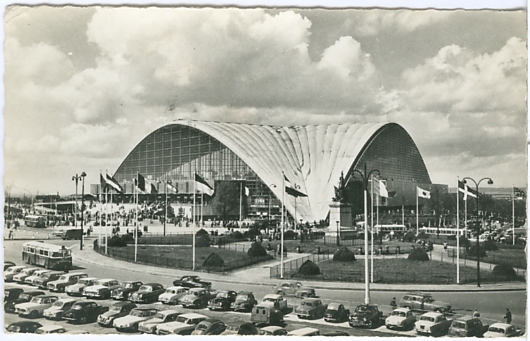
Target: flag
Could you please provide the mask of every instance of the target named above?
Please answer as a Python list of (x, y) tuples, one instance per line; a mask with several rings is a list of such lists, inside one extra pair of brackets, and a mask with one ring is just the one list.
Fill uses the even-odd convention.
[(519, 199), (519, 197), (523, 198), (526, 197), (526, 193), (521, 189), (514, 187), (513, 186), (514, 196), (514, 197), (518, 197)]
[(123, 193), (123, 190), (118, 181), (108, 174), (106, 174), (106, 182), (108, 185), (119, 193)]
[(208, 182), (207, 182), (201, 177), (197, 174), (195, 172), (195, 180), (197, 188), (198, 191), (202, 193), (206, 194), (210, 196), (213, 196), (214, 192), (214, 190)]
[(374, 194), (379, 195), (379, 196), (388, 198), (389, 196), (388, 190), (387, 190), (385, 182), (382, 180), (374, 179)]
[(150, 193), (153, 194), (157, 194), (158, 192), (156, 187), (151, 181), (150, 184)]
[(171, 193), (176, 194), (178, 193), (178, 189), (171, 184), (170, 182), (166, 182), (167, 193)]
[(107, 183), (105, 179), (100, 172), (100, 181), (101, 193), (104, 192), (105, 186), (106, 188)]
[(422, 189), (421, 188), (417, 186), (417, 196), (420, 197), (428, 199), (430, 199), (430, 192)]
[(250, 195), (250, 191), (248, 187), (245, 186), (245, 196), (249, 196)]
[(146, 188), (145, 187), (145, 178), (139, 173), (137, 173), (137, 179), (135, 179), (135, 184), (138, 188), (140, 190), (144, 192), (145, 192)]
[(465, 194), (464, 195), (463, 200), (467, 200), (467, 196), (470, 196), (476, 198), (478, 194), (476, 191), (472, 189), (468, 186), (462, 181), (458, 181), (458, 191), (459, 191)]
[(291, 184), (287, 177), (284, 174), (285, 187), (285, 191), (286, 193), (295, 197), (307, 197), (307, 195), (299, 191), (293, 186)]

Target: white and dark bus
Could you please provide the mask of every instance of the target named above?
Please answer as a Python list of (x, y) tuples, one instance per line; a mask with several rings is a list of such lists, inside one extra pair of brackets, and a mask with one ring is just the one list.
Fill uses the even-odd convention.
[(70, 269), (72, 266), (72, 259), (71, 250), (63, 246), (62, 246), (35, 241), (31, 241), (23, 244), (22, 249), (22, 259), (28, 264), (41, 266), (49, 269), (60, 270)]

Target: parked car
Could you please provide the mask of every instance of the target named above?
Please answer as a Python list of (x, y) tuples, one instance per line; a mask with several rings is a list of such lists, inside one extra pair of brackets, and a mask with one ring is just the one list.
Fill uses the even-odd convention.
[(179, 286), (191, 288), (203, 288), (207, 289), (211, 288), (211, 282), (201, 280), (199, 276), (193, 275), (187, 275), (173, 281), (173, 286)]
[(323, 303), (321, 299), (313, 298), (307, 298), (302, 300), (300, 304), (295, 308), (294, 313), (301, 319), (305, 318), (308, 319), (316, 319), (324, 317), (324, 315), (327, 309), (328, 305)]
[(246, 322), (241, 324), (235, 325), (227, 325), (225, 331), (224, 331), (219, 335), (258, 335), (258, 331), (256, 327), (255, 327), (253, 323)]
[(8, 302), (13, 301), (19, 298), (20, 294), (24, 291), (22, 288), (4, 288), (4, 303)]
[(338, 323), (348, 321), (350, 313), (349, 309), (346, 309), (344, 305), (339, 303), (330, 303), (327, 308), (324, 315), (324, 320), (327, 322), (336, 322)]
[(284, 316), (282, 311), (275, 308), (272, 304), (268, 303), (260, 303), (253, 308), (251, 314), (251, 321), (256, 325), (276, 325), (284, 323)]
[(102, 314), (109, 310), (109, 307), (101, 306), (93, 301), (81, 301), (75, 303), (70, 310), (66, 311), (63, 315), (63, 319), (67, 320), (74, 323), (80, 323), (84, 324), (88, 322), (95, 322), (100, 314)]
[(64, 327), (57, 325), (44, 325), (36, 330), (35, 333), (36, 334), (61, 334), (66, 332), (66, 330)]
[(8, 326), (7, 326), (6, 330), (7, 332), (16, 333), (35, 333), (36, 330), (42, 326), (40, 323), (32, 321), (26, 320), (22, 321), (20, 321), (12, 323)]
[(138, 308), (136, 304), (129, 302), (117, 302), (112, 305), (109, 310), (101, 314), (97, 317), (97, 321), (100, 326), (107, 327), (112, 327), (115, 319), (121, 317), (128, 315), (132, 309)]
[(289, 296), (289, 295), (297, 297), (305, 298), (310, 297), (316, 297), (315, 289), (308, 287), (304, 287), (301, 282), (293, 281), (284, 281), (275, 286), (274, 292), (279, 295), (284, 295)]
[(45, 292), (41, 291), (31, 291), (27, 292), (22, 292), (17, 299), (5, 302), (4, 307), (4, 311), (10, 313), (15, 313), (15, 307), (16, 305), (31, 301), (33, 297), (43, 295), (45, 295)]
[(311, 327), (306, 327), (294, 330), (288, 332), (287, 336), (319, 336), (320, 334), (319, 330), (315, 328)]
[(75, 284), (82, 278), (88, 278), (88, 275), (86, 273), (78, 272), (73, 272), (71, 273), (67, 273), (60, 276), (57, 280), (48, 282), (47, 287), (50, 291), (55, 292), (64, 292), (66, 287)]
[(287, 331), (283, 328), (279, 326), (267, 326), (260, 329), (258, 335), (273, 336), (283, 336), (287, 335)]
[(59, 271), (52, 271), (45, 273), (40, 276), (33, 281), (33, 285), (38, 287), (41, 289), (48, 289), (47, 285), (49, 282), (58, 280), (64, 273), (65, 272)]
[(180, 301), (183, 307), (200, 308), (206, 308), (210, 299), (214, 297), (207, 289), (201, 288), (191, 288), (187, 295), (183, 296)]
[(513, 325), (505, 323), (492, 323), (494, 324), (490, 325), (486, 333), (483, 334), (484, 338), (495, 338), (504, 337), (506, 338), (511, 337), (515, 337), (523, 335), (522, 331), (516, 329)]
[(86, 296), (88, 298), (96, 298), (107, 299), (111, 297), (111, 291), (119, 287), (119, 282), (114, 279), (99, 279), (95, 285), (85, 287), (83, 290), (83, 296)]
[(32, 268), (28, 268), (22, 269), (22, 271), (17, 274), (13, 276), (13, 281), (19, 283), (24, 283), (25, 279), (32, 275), (33, 275), (34, 272), (42, 269), (43, 268), (34, 267)]
[(368, 304), (362, 304), (357, 306), (354, 312), (350, 314), (349, 325), (353, 327), (364, 327), (373, 328), (380, 325), (382, 318), (383, 314), (376, 305)]
[(483, 325), (481, 320), (478, 318), (470, 316), (459, 316), (461, 317), (454, 318), (449, 328), (448, 332), (448, 336), (457, 337), (482, 337), (484, 333), (488, 330), (489, 325)]
[(148, 320), (140, 323), (138, 327), (138, 331), (145, 333), (152, 334), (156, 334), (156, 327), (161, 324), (175, 321), (182, 313), (177, 310), (164, 310), (156, 313), (154, 318)]
[(415, 329), (417, 333), (421, 335), (440, 336), (446, 335), (451, 324), (451, 321), (446, 319), (446, 318), (442, 313), (436, 312), (429, 312), (422, 315), (419, 320), (415, 322)]
[(17, 265), (13, 262), (9, 261), (4, 261), (4, 271), (10, 267), (16, 266)]
[(77, 283), (73, 285), (67, 286), (65, 289), (66, 294), (70, 296), (82, 296), (83, 292), (86, 287), (88, 287), (92, 286), (96, 284), (98, 280), (97, 278), (89, 277), (85, 278), (83, 278), (79, 279)]
[(54, 302), (52, 306), (48, 308), (43, 311), (43, 316), (48, 319), (60, 320), (62, 319), (62, 315), (72, 307), (77, 301), (76, 299), (66, 298), (64, 299), (60, 299)]
[(325, 336), (329, 337), (329, 336), (333, 337), (338, 336), (351, 336), (350, 334), (344, 331), (340, 331), (336, 330), (337, 331), (333, 331), (325, 332), (320, 334), (321, 336)]
[(235, 311), (251, 311), (253, 307), (257, 304), (257, 301), (254, 296), (252, 292), (246, 291), (240, 291), (237, 295), (234, 302), (231, 305), (231, 309)]
[(44, 295), (40, 295), (32, 298), (30, 302), (20, 303), (15, 305), (15, 311), (19, 316), (24, 317), (36, 318), (42, 315), (44, 310), (51, 307), (54, 302), (58, 300), (57, 296)]
[(44, 274), (52, 271), (53, 270), (43, 269), (39, 269), (41, 270), (36, 270), (35, 272), (24, 280), (24, 283), (33, 286), (34, 284), (33, 282)]
[(176, 335), (191, 335), (197, 325), (204, 320), (208, 319), (208, 317), (200, 314), (193, 313), (181, 314), (183, 315), (178, 316), (175, 322), (164, 323), (159, 325), (156, 327), (157, 335), (167, 335), (171, 334)]
[(129, 294), (133, 292), (138, 291), (141, 286), (143, 285), (143, 283), (139, 281), (125, 281), (117, 288), (113, 289), (111, 295), (113, 299), (118, 300), (127, 300), (129, 296)]
[(180, 298), (188, 294), (189, 288), (178, 286), (172, 286), (167, 288), (166, 289), (164, 293), (162, 293), (159, 297), (159, 301), (164, 304), (168, 304), (173, 305), (180, 304)]
[(4, 271), (4, 282), (12, 282), (15, 275), (19, 274), (22, 270), (27, 268), (27, 266), (11, 266)]
[(213, 299), (209, 300), (208, 305), (209, 310), (229, 310), (232, 303), (234, 303), (237, 295), (237, 292), (230, 290), (226, 291), (221, 291), (217, 292), (217, 294)]
[(397, 308), (391, 312), (389, 316), (386, 318), (385, 323), (387, 329), (399, 329), (404, 330), (413, 329), (416, 321), (416, 317), (410, 309), (406, 308)]
[(191, 334), (192, 335), (220, 335), (224, 330), (225, 332), (226, 327), (225, 323), (223, 321), (216, 319), (208, 319), (199, 323)]
[(287, 311), (288, 307), (287, 301), (283, 296), (276, 294), (268, 294), (266, 295), (265, 295), (262, 301), (262, 304), (269, 304), (273, 305), (276, 309), (284, 312)]
[(159, 283), (146, 283), (141, 286), (138, 291), (134, 292), (129, 295), (129, 301), (137, 303), (142, 303), (157, 302), (160, 296), (165, 290), (163, 286)]
[(138, 331), (138, 327), (141, 322), (154, 318), (154, 317), (158, 311), (157, 309), (149, 308), (135, 308), (126, 316), (115, 319), (113, 325), (117, 331), (131, 331), (135, 332)]
[(445, 302), (439, 301), (434, 300), (431, 294), (427, 293), (419, 292), (410, 292), (403, 296), (399, 303), (399, 307), (408, 308), (412, 310), (430, 311), (445, 312), (450, 312), (452, 309), (450, 304)]

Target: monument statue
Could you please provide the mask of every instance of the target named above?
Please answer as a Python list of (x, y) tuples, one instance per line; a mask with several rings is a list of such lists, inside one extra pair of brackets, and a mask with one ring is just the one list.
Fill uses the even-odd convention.
[(335, 192), (335, 196), (332, 200), (335, 202), (339, 202), (341, 203), (345, 202), (345, 190), (346, 184), (344, 178), (343, 172), (342, 171), (339, 180), (338, 186), (334, 186)]

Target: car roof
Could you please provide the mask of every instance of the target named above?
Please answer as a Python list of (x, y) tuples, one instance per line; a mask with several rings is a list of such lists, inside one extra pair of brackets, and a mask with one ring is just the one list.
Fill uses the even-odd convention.
[(339, 307), (339, 306), (343, 304), (340, 303), (334, 302), (328, 304), (328, 309), (335, 309)]
[(423, 316), (438, 317), (436, 316), (443, 315), (442, 313), (438, 312), (431, 311), (433, 312), (428, 312), (422, 315)]
[(161, 286), (163, 285), (159, 283), (155, 283), (153, 282), (151, 283), (144, 283), (143, 286), (153, 286), (157, 285)]
[(266, 298), (282, 298), (282, 296), (277, 294), (268, 294), (264, 296), (264, 300)]
[(65, 303), (69, 302), (73, 302), (78, 301), (78, 299), (72, 298), (62, 298), (57, 301), (59, 301)]
[(121, 306), (132, 305), (136, 306), (136, 304), (128, 301), (119, 301), (121, 302), (117, 302), (112, 305), (115, 306)]
[(195, 313), (187, 313), (185, 314), (179, 315), (183, 317), (192, 319), (197, 318), (209, 318), (206, 316), (201, 314)]
[(247, 291), (242, 291), (238, 292), (238, 295), (253, 295), (253, 292)]
[(303, 301), (318, 301), (321, 299), (317, 298), (307, 298), (303, 299)]
[(18, 291), (22, 292), (25, 290), (21, 288), (17, 288), (11, 287), (9, 288), (4, 288), (5, 291)]
[(262, 328), (259, 330), (263, 330), (273, 332), (277, 330), (283, 329), (285, 329), (279, 326), (267, 326)]
[(463, 315), (465, 316), (457, 316), (453, 318), (454, 320), (459, 321), (466, 321), (474, 319), (479, 319), (469, 315)]
[(103, 278), (105, 279), (99, 279), (99, 281), (118, 281), (115, 279)]
[(50, 324), (48, 325), (44, 325), (39, 328), (41, 330), (47, 331), (51, 331), (56, 330), (63, 329), (65, 328), (59, 325), (54, 325)]
[(27, 291), (22, 293), (25, 293), (23, 294), (38, 295), (42, 295), (46, 294), (42, 291)]
[(193, 291), (200, 291), (205, 290), (207, 289), (203, 288), (199, 287), (201, 288), (190, 288), (189, 292), (190, 290), (190, 292)]
[(27, 325), (32, 325), (37, 324), (42, 326), (39, 322), (27, 320), (23, 320), (25, 321), (19, 321), (11, 323), (10, 325), (20, 326)]
[(86, 278), (82, 278), (82, 280), (87, 280), (89, 281), (98, 280), (98, 278), (92, 277), (84, 277)]
[(169, 309), (165, 310), (160, 310), (159, 313), (164, 313), (162, 314), (166, 315), (177, 313), (180, 313), (180, 311), (173, 309)]
[(58, 298), (58, 296), (54, 295), (40, 295), (39, 298), (54, 298), (52, 297)]
[(134, 308), (134, 310), (146, 311), (153, 310), (157, 310), (157, 311), (159, 310), (155, 308), (143, 307), (138, 307)]
[(177, 290), (180, 289), (188, 289), (187, 287), (179, 286), (172, 286), (165, 288), (168, 289)]
[(511, 326), (511, 324), (503, 323), (494, 323), (490, 325), (490, 327), (494, 327), (501, 328), (499, 327), (506, 328), (507, 328)]
[(17, 265), (9, 267), (9, 269), (23, 269), (28, 267), (24, 265)]
[(87, 273), (81, 272), (69, 272), (71, 273), (66, 273), (66, 275), (87, 275)]
[(302, 328), (290, 331), (290, 332), (287, 333), (290, 335), (298, 335), (315, 332), (316, 331), (320, 331), (316, 328), (310, 327), (306, 327)]

